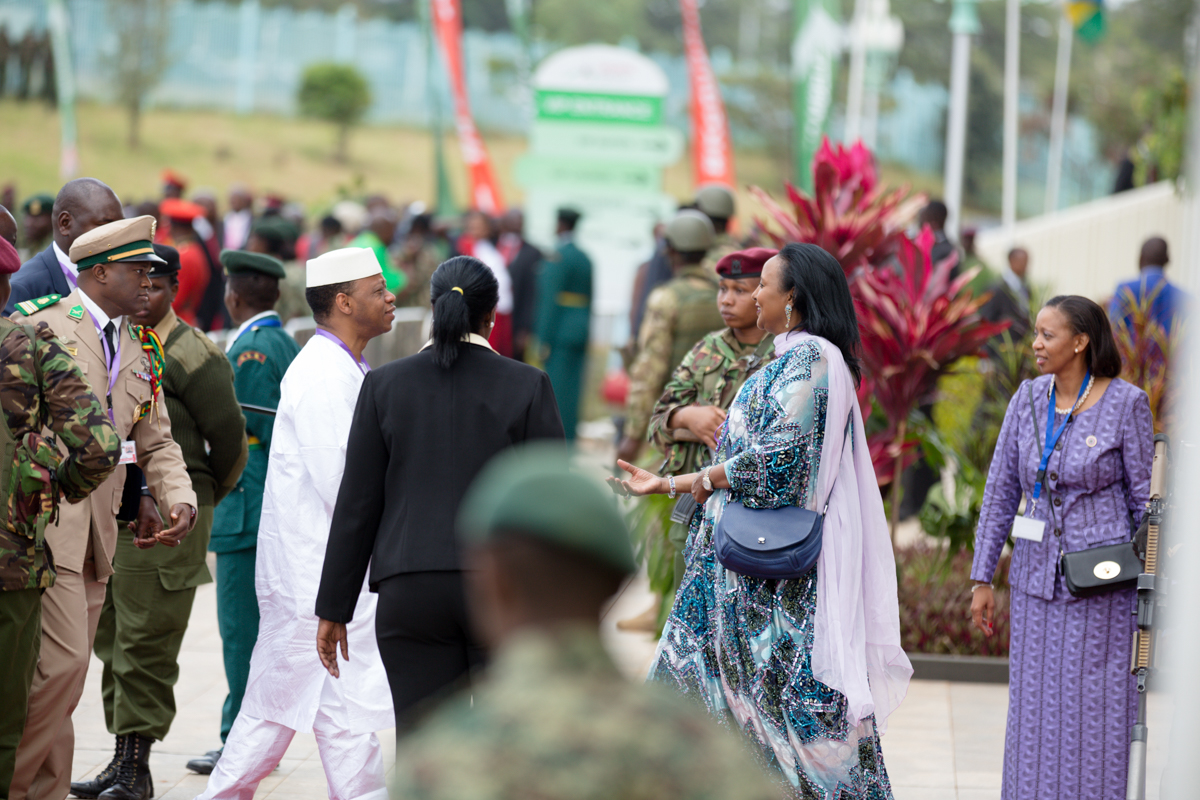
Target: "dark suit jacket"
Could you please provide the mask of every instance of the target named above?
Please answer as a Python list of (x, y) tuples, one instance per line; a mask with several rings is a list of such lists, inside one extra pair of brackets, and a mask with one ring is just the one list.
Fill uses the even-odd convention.
[(16, 312), (15, 303), (38, 298), (51, 294), (69, 295), (73, 290), (62, 270), (51, 245), (23, 264), (19, 271), (10, 279), (11, 293), (8, 304), (4, 310), (4, 316), (10, 316)]
[[(1008, 320), (1012, 322), (1008, 332), (1013, 344), (1019, 344), (1031, 328), (1030, 311), (1028, 303), (1024, 298), (1018, 297), (1004, 280), (999, 280), (990, 287), (991, 296), (979, 309), (980, 315), (989, 322), (999, 322)], [(992, 338), (988, 344), (988, 350), (994, 354), (1003, 341), (1003, 333)]]
[(430, 349), (370, 371), (362, 385), (349, 436), (345, 468), (333, 517), (315, 610), (320, 618), (341, 622), (350, 621), (369, 561), (371, 589), (388, 577), (413, 572), (457, 570), (461, 568), (454, 526), (460, 503), (473, 479), (493, 456), (511, 446), (533, 439), (564, 439), (564, 431), (548, 375), (534, 367), (500, 356), (484, 346), (467, 345), (450, 370), (435, 365)]
[(522, 241), (522, 246), (508, 267), (511, 279), (514, 298), (514, 304), (512, 316), (513, 333), (531, 333), (534, 327), (537, 302), (536, 294), (538, 269), (543, 257), (542, 252), (527, 242)]

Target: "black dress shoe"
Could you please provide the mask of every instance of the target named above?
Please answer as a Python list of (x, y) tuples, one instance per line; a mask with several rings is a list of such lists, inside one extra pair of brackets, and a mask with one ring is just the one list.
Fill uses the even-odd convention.
[(69, 792), (75, 797), (91, 800), (97, 797), (115, 782), (117, 769), (130, 736), (125, 735), (116, 736), (116, 744), (113, 758), (103, 770), (91, 780), (71, 783)]
[(187, 769), (198, 774), (205, 775), (211, 774), (222, 754), (223, 748), (211, 751), (209, 751), (202, 756), (191, 760), (187, 764)]
[(113, 784), (98, 796), (102, 800), (149, 800), (154, 796), (153, 785), (148, 763), (151, 746), (155, 740), (150, 737), (139, 734), (131, 734), (127, 745), (116, 771), (116, 778)]

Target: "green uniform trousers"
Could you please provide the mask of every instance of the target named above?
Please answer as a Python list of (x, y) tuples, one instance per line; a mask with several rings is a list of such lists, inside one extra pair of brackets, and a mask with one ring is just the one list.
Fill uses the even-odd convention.
[(41, 589), (25, 589), (12, 591), (0, 591), (0, 676), (4, 676), (0, 686), (0, 800), (6, 800), (14, 773), (16, 751), (24, 731), (29, 694), (39, 655), (41, 640)]
[(553, 346), (544, 364), (544, 368), (551, 381), (567, 441), (573, 441), (576, 437), (576, 431), (583, 385), (585, 378), (586, 349), (561, 346)]
[(201, 505), (195, 526), (176, 549), (158, 544), (146, 551), (135, 549), (131, 532), (122, 525), (114, 558), (114, 574), (110, 577), (95, 639), (94, 652), (104, 665), (101, 685), (106, 724), (110, 734), (119, 735), (138, 733), (160, 741), (166, 737), (176, 712), (173, 688), (179, 677), (178, 657), (193, 605), (197, 585), (211, 581), (204, 564), (213, 518), (213, 506)]
[(238, 714), (247, 684), (252, 653), (257, 639), (259, 624), (259, 611), (255, 587), (256, 547), (234, 551), (216, 553), (217, 613), (222, 646), (225, 672), (229, 691), (222, 710), (221, 739), (224, 743)]

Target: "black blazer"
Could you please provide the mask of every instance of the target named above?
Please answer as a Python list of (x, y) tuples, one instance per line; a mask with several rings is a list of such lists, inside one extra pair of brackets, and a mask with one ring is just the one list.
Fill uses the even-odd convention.
[(4, 309), (4, 316), (10, 316), (16, 312), (16, 303), (57, 293), (65, 297), (71, 293), (72, 289), (56, 257), (52, 245), (25, 262), (17, 273), (10, 278), (11, 292), (8, 305)]
[(333, 517), (316, 605), (317, 616), (340, 623), (350, 621), (369, 564), (371, 589), (384, 579), (401, 573), (461, 570), (455, 531), (456, 514), (469, 485), (489, 460), (503, 449), (533, 439), (564, 439), (564, 431), (549, 378), (543, 371), (472, 344), (465, 347), (450, 370), (436, 366), (430, 349), (370, 371), (362, 385), (349, 436), (345, 468)]

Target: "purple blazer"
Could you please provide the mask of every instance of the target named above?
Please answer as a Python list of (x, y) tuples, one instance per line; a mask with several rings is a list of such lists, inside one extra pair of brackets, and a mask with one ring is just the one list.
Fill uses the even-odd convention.
[[(1148, 398), (1141, 389), (1115, 378), (1098, 402), (1073, 420), (1061, 437), (1049, 461), (1043, 492), (1032, 517), (1047, 522), (1042, 542), (1015, 539), (1009, 580), (1013, 589), (1052, 601), (1060, 554), (1130, 540), (1148, 501), (1153, 452), (1153, 424)], [(1033, 379), (1033, 407), (1030, 411), (1029, 381), (1024, 382), (1009, 403), (989, 471), (975, 541), (975, 552), (971, 576), (975, 581), (991, 581), (1023, 494), (1030, 498), (1044, 443), (1051, 375)]]

